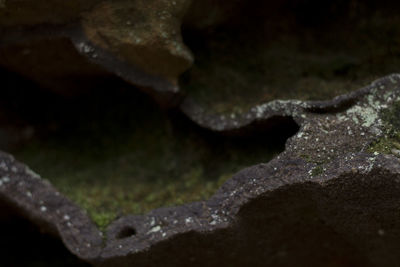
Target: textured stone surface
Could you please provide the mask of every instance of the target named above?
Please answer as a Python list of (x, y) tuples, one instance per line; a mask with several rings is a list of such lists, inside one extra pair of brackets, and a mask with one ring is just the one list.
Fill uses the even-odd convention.
[[(100, 234), (79, 209), (59, 194), (53, 187), (6, 154), (1, 154), (1, 179), (0, 194), (1, 198), (47, 230), (59, 235), (70, 250), (79, 257), (99, 266), (124, 266), (134, 264), (140, 266), (183, 266), (188, 264), (213, 266), (222, 265), (245, 265), (294, 266), (324, 265), (333, 266), (393, 266), (400, 262), (397, 252), (400, 246), (400, 227), (398, 220), (400, 166), (398, 157), (371, 150), (371, 146), (376, 140), (385, 136), (387, 126), (383, 121), (382, 115), (400, 100), (400, 75), (390, 75), (350, 95), (319, 104), (299, 101), (276, 101), (254, 109), (253, 118), (248, 118), (247, 123), (266, 122), (277, 116), (293, 118), (300, 126), (299, 132), (288, 140), (285, 151), (268, 163), (256, 165), (242, 170), (225, 183), (210, 200), (174, 207), (157, 209), (143, 216), (125, 216), (112, 223), (108, 228), (103, 247)], [(220, 130), (232, 130), (228, 127)]]
[(177, 78), (181, 73), (189, 68), (193, 60), (191, 53), (187, 47), (183, 43), (180, 31), (181, 21), (190, 2), (186, 0), (170, 1), (151, 1), (138, 0), (134, 1), (105, 2), (98, 6), (90, 13), (84, 16), (83, 27), (85, 34), (92, 43), (115, 54), (122, 60), (135, 65), (146, 72), (155, 75), (165, 77), (177, 86)]
[(194, 60), (190, 51), (183, 43), (180, 31), (181, 22), (190, 2), (185, 0), (171, 1), (98, 1), (73, 1), (66, 4), (59, 1), (42, 2), (24, 1), (2, 1), (0, 11), (0, 65), (6, 68), (20, 73), (49, 89), (69, 94), (87, 90), (97, 86), (86, 81), (106, 79), (109, 75), (116, 75), (150, 93), (160, 102), (167, 105), (176, 105), (176, 96), (179, 90), (177, 80), (180, 74), (189, 68)]
[[(400, 188), (400, 137), (398, 119), (400, 108), (400, 75), (391, 75), (376, 81), (365, 88), (324, 101), (281, 100), (279, 87), (269, 88), (265, 80), (256, 80), (281, 67), (285, 70), (270, 76), (290, 90), (284, 92), (292, 96), (293, 79), (286, 76), (290, 69), (301, 82), (295, 88), (303, 99), (310, 99), (301, 88), (314, 78), (322, 85), (333, 76), (346, 82), (374, 77), (398, 68), (397, 52), (398, 19), (386, 3), (368, 7), (352, 0), (350, 6), (343, 1), (325, 6), (312, 1), (266, 2), (254, 13), (254, 6), (243, 1), (213, 1), (196, 2), (183, 0), (87, 1), (62, 1), (0, 0), (0, 65), (8, 70), (20, 73), (44, 87), (62, 93), (72, 93), (95, 88), (110, 77), (117, 76), (149, 93), (165, 105), (178, 106), (181, 113), (203, 128), (224, 135), (251, 135), (261, 132), (272, 132), (285, 125), (297, 123), (299, 131), (287, 141), (285, 151), (269, 162), (251, 166), (234, 175), (208, 200), (154, 210), (144, 215), (130, 215), (121, 217), (111, 223), (104, 234), (96, 227), (84, 210), (59, 193), (55, 187), (8, 154), (0, 152), (0, 201), (2, 210), (10, 210), (34, 223), (43, 231), (61, 239), (71, 253), (96, 266), (242, 266), (246, 265), (293, 266), (399, 266), (400, 228), (398, 220)], [(224, 89), (233, 95), (221, 94), (216, 98), (228, 103), (220, 109), (226, 111), (233, 107), (233, 112), (217, 112), (189, 96), (182, 99), (177, 78), (192, 66), (194, 58), (181, 37), (182, 20), (185, 40), (206, 55), (203, 62), (198, 56), (193, 72), (186, 73), (183, 78), (201, 82), (201, 69), (215, 74), (216, 83), (200, 86), (200, 92), (207, 90), (206, 96), (211, 98), (213, 91)], [(300, 51), (303, 44), (314, 44), (315, 39), (322, 40), (322, 56), (307, 52), (312, 46)], [(344, 35), (333, 36), (354, 48), (337, 53), (337, 42), (332, 42), (332, 30)], [(18, 139), (28, 139), (31, 134), (27, 125), (27, 134), (15, 134), (14, 139), (3, 138), (0, 144), (18, 143)], [(311, 62), (306, 69), (291, 69), (286, 64), (292, 55), (299, 56), (296, 67)], [(321, 91), (329, 98), (336, 89), (340, 94), (349, 90), (335, 86), (334, 82)], [(235, 112), (237, 98), (242, 103), (243, 92), (250, 97), (251, 104)], [(266, 39), (257, 37), (262, 31), (251, 34), (260, 25), (265, 26)], [(354, 25), (350, 35), (345, 35), (343, 25)], [(255, 14), (251, 23), (241, 23), (248, 14)], [(301, 41), (293, 51), (279, 42), (294, 44)], [(0, 133), (0, 137), (12, 135), (13, 128)], [(201, 66), (210, 59), (217, 59), (215, 64)], [(328, 22), (328, 14), (335, 15), (335, 23)], [(285, 20), (275, 18), (275, 14), (285, 14)], [(387, 46), (374, 41), (379, 40), (395, 46)], [(362, 15), (353, 15), (352, 10), (360, 11)], [(364, 16), (369, 19), (351, 23)], [(265, 68), (255, 71), (261, 62)], [(370, 72), (369, 68), (377, 68), (380, 72)], [(331, 31), (319, 29), (320, 24)], [(236, 83), (234, 88), (230, 85), (231, 79)], [(253, 84), (255, 91), (247, 90)]]
[(5, 153), (1, 153), (0, 158), (0, 170), (1, 174), (0, 185), (0, 199), (21, 214), (39, 226), (42, 232), (46, 232), (60, 237), (72, 253), (78, 254), (84, 258), (90, 259), (94, 259), (99, 256), (102, 239), (101, 234), (83, 211), (78, 207), (59, 193), (47, 180), (41, 179), (39, 175), (35, 173), (26, 166), (20, 163), (15, 161), (13, 157)]
[(165, 0), (103, 1), (98, 0), (82, 1), (74, 0), (67, 3), (60, 1), (2, 0), (0, 6), (0, 66), (16, 71), (50, 89), (71, 94), (93, 88), (99, 85), (88, 81), (98, 80), (100, 85), (107, 76), (115, 75), (146, 91), (167, 107), (177, 106), (186, 95), (206, 109), (224, 113), (231, 112), (244, 113), (253, 106), (275, 99), (328, 99), (336, 95), (347, 93), (367, 84), (376, 78), (396, 71), (399, 61), (394, 55), (399, 53), (397, 43), (399, 16), (394, 11), (398, 4), (360, 2), (330, 1), (326, 4), (303, 0), (274, 2), (268, 1), (261, 2), (213, 0), (199, 2), (186, 0), (169, 1)]

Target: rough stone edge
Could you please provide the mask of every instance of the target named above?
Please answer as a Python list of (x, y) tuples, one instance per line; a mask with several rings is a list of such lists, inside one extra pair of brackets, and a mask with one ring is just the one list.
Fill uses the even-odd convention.
[[(263, 193), (274, 190), (282, 186), (309, 181), (308, 169), (310, 164), (300, 159), (277, 158), (266, 164), (261, 164), (242, 170), (229, 180), (208, 201), (191, 203), (177, 207), (164, 208), (156, 209), (143, 216), (126, 216), (112, 223), (108, 229), (106, 246), (102, 249), (102, 239), (101, 234), (83, 211), (63, 196), (45, 180), (40, 179), (24, 165), (17, 162), (9, 155), (2, 153), (0, 157), (5, 163), (2, 168), (3, 174), (1, 179), (0, 198), (19, 210), (31, 220), (39, 225), (44, 226), (46, 231), (60, 236), (70, 251), (83, 259), (96, 264), (106, 260), (133, 254), (149, 248), (156, 243), (160, 242), (177, 235), (191, 231), (202, 232), (208, 232), (227, 227), (233, 222), (237, 213), (243, 204)], [(181, 109), (186, 115), (202, 127), (221, 132), (227, 132), (247, 127), (252, 124), (259, 121), (267, 121), (276, 116), (294, 117), (301, 125), (302, 116), (309, 112), (323, 113), (343, 109), (354, 103), (362, 96), (366, 95), (379, 84), (393, 78), (399, 79), (399, 75), (391, 75), (374, 81), (371, 85), (350, 93), (336, 97), (332, 100), (320, 101), (276, 100), (254, 107), (247, 113), (242, 115), (238, 118), (224, 115), (210, 115), (188, 99), (182, 104)], [(331, 180), (345, 172), (353, 171), (354, 167), (370, 163), (365, 154), (352, 155), (352, 160), (346, 161), (336, 160), (330, 164), (323, 180), (319, 177), (313, 178), (314, 182), (321, 183)], [(74, 29), (73, 43), (84, 53), (95, 60), (101, 59), (102, 55), (93, 57), (94, 53), (99, 53), (96, 49), (84, 42)], [(116, 238), (122, 229), (130, 226), (135, 229), (136, 234), (130, 238)], [(391, 167), (398, 174), (400, 168), (394, 158), (389, 156), (379, 156), (378, 160), (384, 162), (390, 161)], [(291, 171), (296, 175), (288, 176), (276, 175), (280, 166), (292, 166)], [(111, 60), (109, 56), (104, 54), (104, 59)], [(33, 194), (41, 196), (32, 199)], [(72, 37), (71, 32), (67, 36)], [(338, 173), (339, 168), (342, 173)]]
[[(91, 221), (84, 211), (63, 196), (48, 182), (40, 178), (24, 165), (15, 161), (13, 157), (5, 153), (0, 153), (0, 170), (2, 174), (0, 190), (0, 195), (2, 199), (21, 212), (38, 225), (44, 226), (45, 230), (60, 236), (69, 250), (80, 258), (95, 264), (136, 253), (148, 249), (156, 243), (167, 240), (171, 237), (192, 231), (201, 232), (208, 232), (227, 227), (235, 220), (235, 216), (243, 205), (252, 199), (268, 191), (272, 191), (285, 185), (290, 185), (310, 180), (309, 170), (314, 166), (302, 159), (285, 158), (284, 153), (266, 164), (259, 164), (240, 171), (229, 180), (207, 201), (191, 203), (180, 206), (156, 209), (145, 215), (133, 215), (123, 217), (113, 222), (108, 228), (105, 246), (103, 246), (101, 233)], [(365, 164), (369, 164), (367, 168), (361, 168), (361, 170), (372, 170), (369, 154), (359, 153), (333, 161), (329, 164), (323, 178), (319, 176), (312, 178), (312, 182), (323, 183)], [(301, 101), (281, 101), (277, 100), (268, 105), (257, 117), (267, 121), (271, 114), (278, 115), (293, 116), (301, 125), (302, 115), (310, 106)], [(384, 83), (393, 78), (398, 79), (400, 75), (390, 75), (376, 81), (370, 86), (357, 91), (352, 94), (358, 96), (368, 93), (371, 89)], [(132, 237), (118, 238), (119, 233), (127, 227), (133, 228), (135, 233)], [(376, 159), (383, 162), (390, 160), (393, 168), (393, 161), (399, 162), (394, 157), (379, 155)], [(396, 174), (400, 171), (400, 166), (395, 165)], [(346, 96), (341, 96), (334, 99), (338, 102)]]
[(335, 113), (347, 109), (356, 103), (359, 99), (367, 94), (380, 83), (385, 83), (386, 80), (394, 78), (399, 79), (399, 74), (391, 74), (376, 80), (364, 87), (346, 94), (337, 96), (330, 100), (320, 101), (284, 100), (274, 100), (253, 107), (248, 111), (241, 114), (223, 114), (211, 113), (189, 97), (186, 97), (180, 106), (180, 110), (191, 120), (202, 127), (216, 132), (227, 133), (232, 133), (245, 130), (246, 128), (250, 128), (253, 124), (267, 121), (274, 117), (299, 117), (309, 112), (314, 113)]
[[(163, 208), (155, 210), (144, 216), (127, 216), (116, 221), (109, 227), (108, 235), (114, 235), (124, 227), (128, 226), (137, 227), (143, 234), (129, 238), (119, 240), (113, 239), (108, 242), (99, 259), (93, 263), (97, 265), (107, 264), (124, 257), (134, 257), (135, 253), (142, 252), (149, 249), (154, 245), (160, 242), (167, 242), (170, 237), (191, 232), (205, 233), (232, 226), (235, 222), (235, 217), (239, 212), (241, 207), (255, 198), (283, 187), (294, 186), (304, 183), (313, 183), (323, 187), (331, 184), (342, 177), (348, 175), (355, 175), (354, 168), (361, 166), (369, 166), (371, 162), (371, 155), (367, 153), (356, 153), (332, 162), (324, 175), (312, 177), (307, 173), (307, 162), (298, 159), (278, 158), (267, 164), (260, 164), (242, 170), (226, 183), (212, 198), (205, 202), (193, 203), (175, 208)], [(376, 157), (376, 164), (371, 168), (359, 168), (357, 172), (367, 176), (377, 171), (385, 171), (400, 178), (400, 161), (395, 156), (380, 155)], [(283, 177), (279, 170), (288, 165), (292, 165), (288, 170), (289, 175)], [(170, 228), (168, 224), (175, 224)]]
[(100, 66), (111, 73), (136, 86), (153, 97), (161, 105), (167, 107), (173, 107), (178, 106), (181, 111), (188, 117), (197, 124), (208, 129), (219, 132), (230, 132), (246, 128), (250, 125), (258, 121), (264, 121), (276, 116), (295, 116), (297, 113), (306, 111), (319, 113), (334, 112), (348, 107), (355, 103), (358, 99), (369, 92), (374, 83), (379, 82), (382, 78), (375, 81), (370, 85), (352, 92), (335, 97), (331, 100), (319, 101), (283, 100), (274, 100), (253, 107), (247, 112), (240, 114), (222, 114), (210, 113), (188, 96), (184, 97), (178, 85), (173, 84), (164, 78), (146, 73), (136, 66), (123, 61), (93, 44), (86, 37), (78, 20), (65, 25), (55, 25), (47, 24), (35, 25), (30, 27), (3, 29), (0, 30), (0, 46), (7, 45), (45, 38), (69, 38), (79, 53), (93, 63)]
[[(163, 242), (175, 236), (193, 231), (202, 233), (209, 232), (228, 227), (235, 222), (235, 217), (243, 206), (254, 198), (282, 187), (306, 182), (316, 183), (323, 186), (332, 182), (344, 175), (357, 172), (366, 175), (377, 170), (384, 170), (395, 175), (400, 175), (400, 160), (392, 155), (381, 155), (374, 156), (368, 153), (351, 153), (330, 163), (323, 175), (311, 177), (308, 172), (313, 164), (300, 159), (279, 156), (266, 164), (260, 164), (241, 170), (223, 185), (216, 194), (206, 201), (186, 204), (181, 206), (156, 209), (145, 215), (139, 216), (126, 216), (115, 221), (108, 227), (106, 246), (102, 247), (102, 235), (81, 209), (63, 196), (52, 186), (24, 165), (15, 161), (13, 157), (5, 153), (0, 153), (0, 168), (2, 175), (0, 181), (0, 197), (46, 231), (60, 236), (69, 250), (80, 258), (97, 265), (134, 254), (149, 249), (158, 242)], [(128, 226), (136, 230), (135, 236), (123, 238), (117, 238), (119, 232)]]
[(102, 242), (102, 234), (92, 222), (84, 211), (56, 190), (48, 181), (43, 179), (25, 165), (16, 161), (12, 156), (0, 151), (0, 200), (7, 204), (20, 215), (28, 219), (40, 227), (41, 231), (60, 237), (64, 243), (71, 252), (79, 257), (87, 260), (91, 260), (96, 258), (100, 255)]
[(132, 64), (123, 61), (117, 58), (110, 53), (92, 44), (85, 36), (80, 24), (75, 22), (68, 25), (36, 25), (32, 27), (5, 29), (0, 30), (0, 46), (5, 46), (43, 39), (62, 38), (66, 38), (70, 40), (78, 52), (92, 63), (101, 67), (106, 71), (121, 78), (125, 81), (139, 88), (150, 95), (161, 105), (167, 107), (176, 106), (181, 101), (182, 95), (178, 87), (162, 77), (146, 73), (136, 66)]

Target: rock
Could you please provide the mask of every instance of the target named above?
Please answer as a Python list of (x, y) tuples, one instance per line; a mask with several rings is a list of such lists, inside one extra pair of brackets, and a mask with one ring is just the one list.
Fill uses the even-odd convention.
[(0, 28), (9, 27), (14, 27), (15, 28), (27, 26), (31, 27), (34, 26), (44, 24), (60, 25), (79, 20), (80, 15), (83, 11), (90, 10), (95, 4), (100, 2), (100, 0), (88, 0), (83, 2), (81, 1), (74, 0), (66, 2), (61, 0), (42, 1), (44, 0), (37, 1), (27, 0), (18, 1), (8, 0), (0, 0)]
[(177, 77), (190, 67), (193, 61), (193, 57), (190, 51), (183, 43), (180, 30), (182, 18), (191, 2), (186, 0), (168, 1), (164, 0), (154, 1), (137, 0), (135, 1), (105, 2), (96, 7), (94, 10), (84, 16), (83, 23), (83, 28), (86, 36), (93, 44), (114, 54), (121, 60), (134, 65), (147, 73), (167, 78), (171, 82), (177, 86)]
[(148, 92), (163, 104), (175, 105), (179, 88), (177, 82), (179, 75), (190, 67), (193, 61), (193, 57), (189, 49), (183, 44), (180, 31), (181, 21), (190, 3), (186, 0), (169, 1), (159, 0), (150, 2), (139, 0), (135, 1), (115, 1), (111, 2), (87, 1), (82, 5), (78, 0), (67, 4), (56, 1), (52, 1), (48, 3), (36, 2), (33, 8), (30, 0), (18, 4), (12, 1), (3, 2), (0, 11), (0, 65), (8, 69), (19, 72), (37, 82), (44, 87), (55, 91), (69, 94), (97, 87), (109, 76), (116, 75)]
[(10, 209), (28, 219), (34, 223), (40, 228), (42, 232), (51, 234), (60, 238), (72, 253), (81, 255), (85, 258), (95, 259), (99, 256), (102, 239), (101, 234), (83, 211), (69, 200), (60, 194), (48, 181), (43, 179), (37, 174), (26, 166), (18, 162), (11, 156), (5, 153), (0, 153), (0, 198), (2, 202), (7, 204)]
[(400, 22), (400, 16), (392, 12), (394, 2), (388, 3), (371, 4), (357, 1), (357, 4), (344, 1), (332, 1), (322, 4), (315, 1), (241, 1), (207, 0), (199, 2), (193, 1), (183, 25), (183, 36), (186, 43), (191, 49), (195, 58), (194, 64), (182, 77), (180, 85), (187, 95), (185, 101), (194, 103), (210, 113), (228, 116), (232, 114), (246, 113), (253, 107), (276, 99), (287, 100), (291, 99), (306, 100), (328, 100), (336, 96), (348, 93), (368, 84), (378, 77), (397, 72), (398, 62), (393, 56), (393, 51), (400, 52), (399, 48), (396, 44), (400, 31), (393, 21)]
[(111, 79), (112, 74), (99, 66), (91, 62), (79, 53), (69, 38), (64, 36), (59, 36), (57, 32), (57, 35), (50, 34), (50, 35), (13, 43), (9, 42), (0, 46), (0, 65), (4, 68), (21, 74), (46, 89), (65, 95), (70, 95), (81, 94), (102, 86), (107, 80)]
[[(209, 266), (236, 265), (291, 266), (295, 265), (368, 266), (394, 266), (400, 262), (397, 252), (400, 247), (400, 226), (397, 216), (400, 188), (400, 163), (396, 155), (389, 154), (398, 142), (398, 126), (392, 122), (400, 110), (400, 75), (392, 75), (376, 81), (369, 86), (351, 94), (331, 101), (317, 103), (298, 101), (276, 101), (262, 107), (255, 108), (252, 119), (246, 123), (269, 121), (277, 116), (293, 118), (300, 126), (299, 132), (288, 140), (285, 151), (269, 162), (249, 167), (239, 172), (221, 186), (217, 193), (206, 201), (186, 204), (181, 206), (156, 209), (145, 215), (125, 216), (114, 221), (108, 228), (104, 248), (98, 238), (99, 234), (84, 213), (58, 193), (52, 186), (7, 154), (1, 154), (0, 173), (0, 197), (34, 221), (59, 234), (68, 248), (79, 257), (97, 266), (157, 266), (162, 262), (164, 266), (205, 265)], [(65, 223), (66, 217), (71, 220), (71, 228)], [(91, 246), (84, 249), (89, 239)], [(63, 215), (58, 214), (57, 210), (63, 210)]]
[[(331, 31), (321, 30), (320, 25), (331, 25), (324, 14), (330, 14), (331, 10), (321, 6), (308, 10), (309, 2), (293, 1), (295, 7), (301, 7), (302, 12), (290, 13), (283, 22), (275, 16), (276, 11), (290, 10), (291, 6), (271, 3), (270, 9), (262, 9), (242, 1), (208, 1), (203, 2), (152, 0), (121, 1), (47, 2), (0, 0), (0, 63), (3, 67), (22, 74), (52, 90), (70, 93), (102, 85), (104, 77), (117, 76), (151, 94), (162, 103), (176, 106), (197, 125), (223, 135), (248, 135), (276, 131), (280, 134), (285, 126), (297, 124), (299, 131), (287, 141), (284, 151), (269, 162), (247, 167), (234, 175), (208, 200), (155, 209), (144, 215), (117, 216), (107, 228), (104, 236), (85, 211), (58, 192), (54, 186), (7, 153), (0, 153), (0, 206), (28, 219), (43, 231), (58, 237), (70, 251), (81, 259), (96, 266), (214, 266), (229, 265), (248, 266), (396, 266), (400, 264), (400, 224), (397, 216), (400, 199), (400, 126), (398, 119), (400, 112), (400, 74), (394, 74), (377, 80), (368, 86), (350, 93), (333, 82), (314, 101), (298, 86), (299, 100), (288, 100), (293, 94), (292, 79), (286, 76), (293, 70), (287, 60), (298, 59), (294, 65), (304, 67), (303, 62), (311, 62), (307, 69), (295, 70), (294, 77), (306, 85), (317, 76), (320, 85), (333, 75), (347, 81), (355, 67), (364, 67), (358, 74), (369, 79), (371, 72), (364, 76), (366, 53), (359, 58), (339, 53), (333, 58), (306, 53), (299, 57), (298, 47), (288, 54), (279, 42), (267, 48), (266, 44), (279, 39), (301, 41), (300, 49), (308, 39), (303, 37), (323, 33), (330, 36), (324, 44), (331, 44)], [(183, 78), (193, 82), (207, 101), (222, 84), (229, 94), (220, 94), (215, 98), (223, 104), (210, 107), (196, 101), (189, 85), (186, 98), (180, 103), (178, 77), (192, 66), (194, 56), (183, 43), (180, 30), (182, 21), (191, 47), (195, 47), (196, 64)], [(284, 96), (278, 87), (269, 87), (264, 79), (266, 73), (273, 73), (282, 62), (280, 75), (271, 75), (277, 82), (285, 82)], [(369, 46), (358, 46), (357, 39), (345, 34), (340, 37), (359, 48), (371, 50)], [(397, 64), (382, 66), (379, 60), (372, 65), (385, 72)], [(244, 17), (256, 18), (236, 32)], [(8, 138), (14, 129), (2, 128), (1, 135)], [(307, 34), (298, 36), (295, 26), (299, 23)], [(359, 23), (351, 34), (361, 32), (365, 23)], [(366, 31), (393, 33), (386, 23), (382, 31)], [(261, 25), (262, 30), (253, 35), (251, 29)], [(373, 12), (369, 15), (378, 21), (382, 17)], [(206, 81), (214, 72), (215, 84)], [(246, 94), (250, 96), (246, 104), (241, 101)], [(310, 15), (319, 10), (317, 21)], [(265, 68), (254, 72), (260, 64), (259, 59)], [(28, 140), (33, 133), (28, 131), (24, 138)], [(209, 54), (206, 47), (218, 52)], [(338, 91), (341, 95), (329, 100)], [(227, 10), (235, 10), (232, 14), (227, 15)], [(382, 47), (372, 42), (371, 47)], [(229, 48), (232, 55), (225, 55)], [(330, 56), (330, 50), (322, 50)], [(277, 59), (275, 51), (281, 51)], [(230, 82), (236, 82), (234, 90)]]

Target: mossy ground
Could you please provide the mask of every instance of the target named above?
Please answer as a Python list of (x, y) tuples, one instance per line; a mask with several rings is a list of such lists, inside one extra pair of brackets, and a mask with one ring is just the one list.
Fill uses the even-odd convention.
[[(326, 100), (362, 87), (382, 76), (399, 71), (400, 40), (399, 15), (384, 15), (378, 11), (364, 14), (354, 18), (346, 12), (340, 16), (317, 21), (312, 25), (296, 21), (295, 13), (273, 19), (273, 14), (257, 17), (252, 22), (252, 16), (242, 17), (243, 24), (225, 25), (206, 31), (193, 32), (188, 31), (186, 38), (195, 55), (195, 65), (181, 78), (181, 85), (189, 95), (208, 108), (217, 112), (238, 112), (245, 111), (255, 105), (276, 99)], [(265, 19), (272, 16), (271, 20)]]
[(62, 104), (44, 108), (43, 113), (52, 114), (52, 119), (39, 127), (53, 129), (12, 150), (17, 159), (27, 164), (44, 178), (48, 179), (63, 193), (85, 209), (91, 217), (102, 229), (118, 216), (129, 214), (141, 214), (156, 208), (207, 199), (214, 193), (221, 184), (242, 168), (254, 164), (268, 161), (284, 148), (284, 139), (276, 144), (276, 140), (266, 136), (249, 140), (228, 138), (206, 132), (180, 117), (165, 113), (145, 97), (135, 92), (135, 88), (115, 93), (116, 89), (105, 92), (102, 97), (100, 91), (82, 100), (80, 105), (75, 99)]

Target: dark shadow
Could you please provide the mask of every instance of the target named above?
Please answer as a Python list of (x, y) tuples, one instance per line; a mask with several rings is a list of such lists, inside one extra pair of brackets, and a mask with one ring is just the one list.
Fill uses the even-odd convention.
[(94, 210), (105, 210), (114, 214), (142, 213), (157, 207), (174, 205), (206, 199), (212, 195), (220, 185), (238, 171), (251, 165), (268, 161), (284, 150), (286, 140), (298, 131), (298, 126), (291, 117), (277, 117), (269, 121), (268, 125), (260, 124), (251, 125), (246, 132), (240, 132), (223, 135), (201, 128), (177, 110), (163, 110), (148, 96), (136, 88), (117, 79), (110, 79), (96, 90), (69, 97), (63, 96), (38, 88), (32, 83), (12, 73), (2, 71), (3, 79), (7, 80), (0, 102), (0, 133), (4, 135), (0, 148), (13, 154), (19, 160), (27, 164), (34, 170), (51, 181), (58, 189), (80, 205), (91, 208), (96, 202)]
[(34, 225), (25, 219), (22, 218), (11, 211), (2, 203), (0, 203), (0, 208), (1, 212), (0, 219), (0, 247), (1, 253), (0, 266), (31, 267), (48, 267), (59, 266), (63, 267), (72, 266), (77, 267), (90, 266), (83, 262), (70, 253), (59, 239), (40, 232), (39, 228)]
[(205, 0), (200, 2), (194, 1), (183, 26), (183, 40), (195, 54), (195, 65), (181, 77), (181, 85), (188, 95), (203, 105), (218, 112), (239, 112), (244, 111), (257, 104), (277, 99), (327, 100), (339, 95), (350, 92), (365, 86), (377, 78), (399, 71), (400, 65), (399, 37), (400, 33), (398, 9), (400, 5), (397, 1), (355, 1), (333, 0), (326, 1), (308, 0), (263, 1), (244, 1)]

